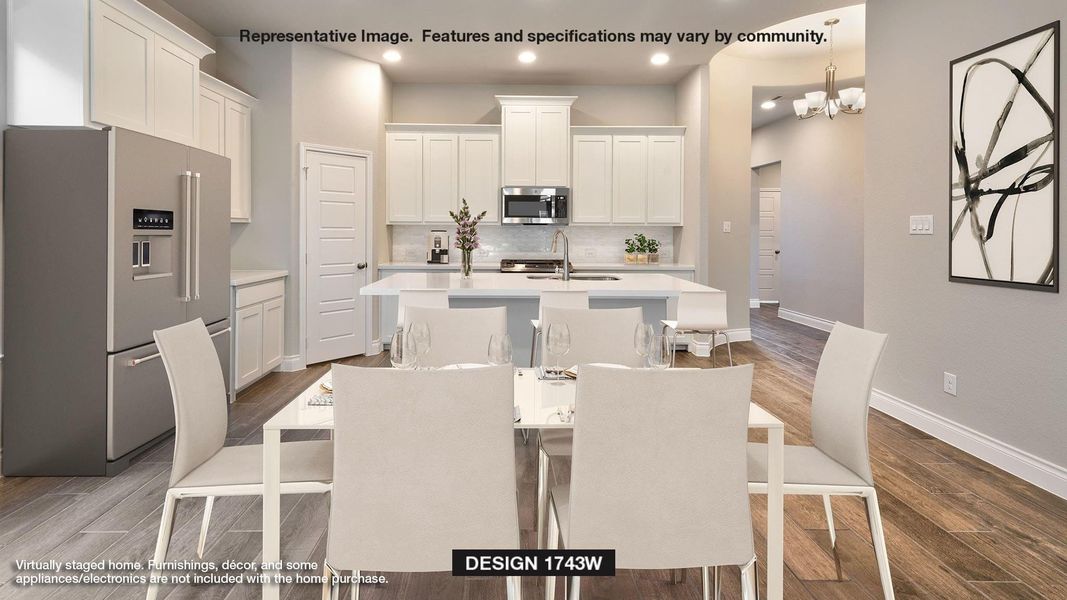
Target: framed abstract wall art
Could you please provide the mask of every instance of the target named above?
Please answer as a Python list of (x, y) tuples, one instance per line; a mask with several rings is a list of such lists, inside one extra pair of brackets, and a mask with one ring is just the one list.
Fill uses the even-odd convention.
[(951, 175), (949, 253), (949, 279), (954, 281), (1058, 292), (1059, 284), (1059, 205), (1058, 132), (1060, 29), (1058, 21), (1014, 37), (950, 62)]

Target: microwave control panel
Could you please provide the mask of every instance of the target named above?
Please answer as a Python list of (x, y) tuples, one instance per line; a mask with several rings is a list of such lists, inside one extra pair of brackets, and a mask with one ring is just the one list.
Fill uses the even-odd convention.
[(133, 230), (173, 230), (174, 226), (174, 215), (173, 211), (146, 209), (133, 209)]

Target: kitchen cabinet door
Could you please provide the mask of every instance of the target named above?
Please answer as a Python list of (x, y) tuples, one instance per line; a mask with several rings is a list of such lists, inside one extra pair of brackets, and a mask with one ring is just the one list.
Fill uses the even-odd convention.
[(681, 136), (662, 136), (654, 135), (648, 137), (648, 194), (647, 223), (680, 225), (682, 221), (682, 188), (683, 184), (682, 169), (683, 145)]
[(160, 36), (156, 35), (154, 39), (154, 55), (155, 59), (153, 79), (154, 113), (154, 131), (156, 136), (191, 146), (196, 146), (199, 133), (199, 127), (197, 117), (199, 110), (200, 87), (199, 72), (199, 59), (194, 55)]
[(258, 378), (264, 372), (263, 365), (263, 304), (256, 304), (237, 310), (235, 314), (236, 320), (234, 324), (236, 331), (234, 338), (235, 342), (236, 382), (235, 387), (239, 389)]
[(201, 86), (199, 97), (199, 148), (220, 155), (225, 155), (225, 126), (224, 122), (225, 110), (225, 99), (222, 95)]
[(155, 35), (152, 30), (105, 3), (98, 1), (92, 5), (91, 66), (91, 119), (98, 123), (125, 128), (149, 134), (154, 134), (154, 69)]
[(569, 186), (570, 106), (537, 106), (536, 111), (536, 186)]
[(612, 207), (612, 135), (574, 135), (573, 140), (573, 182), (570, 201), (570, 218), (572, 223), (610, 223)]
[(449, 211), (458, 210), (459, 185), (458, 180), (458, 138), (456, 134), (426, 133), (422, 135), (423, 169), (423, 221), (433, 223), (442, 223), (451, 222)]
[(486, 211), (483, 223), (490, 224), (499, 223), (500, 189), (500, 171), (499, 134), (463, 134), (459, 136), (459, 195), (461, 200), (466, 199), (474, 215)]
[(265, 302), (262, 306), (262, 367), (264, 372), (272, 370), (282, 362), (284, 351), (284, 297)]
[(422, 133), (387, 133), (386, 158), (387, 171), (386, 178), (386, 187), (388, 211), (389, 223), (422, 222), (423, 174), (423, 154)]
[(229, 98), (226, 98), (224, 104), (224, 155), (230, 159), (231, 195), (231, 222), (250, 222), (252, 214), (251, 137), (251, 108)]
[(537, 145), (538, 121), (537, 106), (502, 106), (503, 150), (503, 186), (531, 186), (538, 185), (537, 176)]
[(648, 136), (618, 135), (613, 137), (612, 158), (612, 223), (644, 223), (646, 219), (646, 208), (648, 196)]

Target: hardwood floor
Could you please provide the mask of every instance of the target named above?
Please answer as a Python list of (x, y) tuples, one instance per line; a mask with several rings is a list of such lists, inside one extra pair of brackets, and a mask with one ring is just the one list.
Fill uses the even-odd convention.
[[(1067, 502), (1043, 491), (874, 410), (869, 425), (870, 443), (897, 598), (1067, 599)], [(149, 560), (155, 539), (172, 451), (171, 443), (164, 443), (141, 456), (129, 470), (114, 478), (0, 478), (0, 598), (137, 598), (145, 595), (142, 586), (16, 587), (14, 560)], [(857, 498), (834, 499), (838, 549), (831, 551), (821, 501), (814, 497), (786, 497), (786, 599), (873, 599), (882, 597), (863, 507)], [(753, 398), (786, 422), (786, 443), (810, 444), (810, 395), (816, 367), (827, 334), (777, 318), (773, 308), (752, 310), (753, 342), (733, 344), (735, 362), (756, 364)], [(258, 443), (261, 423), (327, 369), (321, 365), (296, 373), (273, 373), (242, 393), (231, 409), (230, 444)], [(248, 498), (221, 498), (216, 501), (205, 560), (255, 560), (260, 552), (260, 501)], [(504, 598), (504, 581), (490, 578), (455, 579), (447, 574), (393, 574), (385, 585), (363, 587), (363, 599), (461, 599)], [(282, 535), (283, 560), (321, 562), (325, 549), (328, 496), (312, 495), (284, 497)], [(621, 571), (613, 578), (583, 580), (583, 597), (591, 599), (699, 599), (699, 575), (693, 570), (683, 584), (671, 584), (666, 571)], [(515, 435), (523, 544), (533, 544), (536, 453)], [(203, 501), (180, 501), (169, 560), (193, 560)], [(164, 589), (161, 598), (259, 598), (258, 586), (246, 585), (186, 585)], [(761, 495), (751, 497), (759, 556), (764, 556), (765, 501)], [(290, 599), (319, 598), (319, 586), (293, 584), (282, 595)], [(726, 570), (725, 598), (740, 598), (736, 569)], [(365, 366), (388, 366), (385, 354), (344, 361)], [(524, 580), (526, 598), (541, 597), (541, 581), (532, 577)], [(710, 367), (710, 361), (680, 354), (679, 366)], [(282, 439), (324, 438), (324, 432), (288, 432)], [(567, 461), (555, 461), (553, 475), (558, 481), (567, 478)]]

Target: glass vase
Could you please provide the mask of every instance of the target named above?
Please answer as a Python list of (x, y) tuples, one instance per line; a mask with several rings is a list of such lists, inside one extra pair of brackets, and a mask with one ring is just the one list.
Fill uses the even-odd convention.
[(468, 250), (463, 250), (461, 253), (461, 275), (463, 279), (471, 279), (473, 270), (472, 259), (472, 251)]

